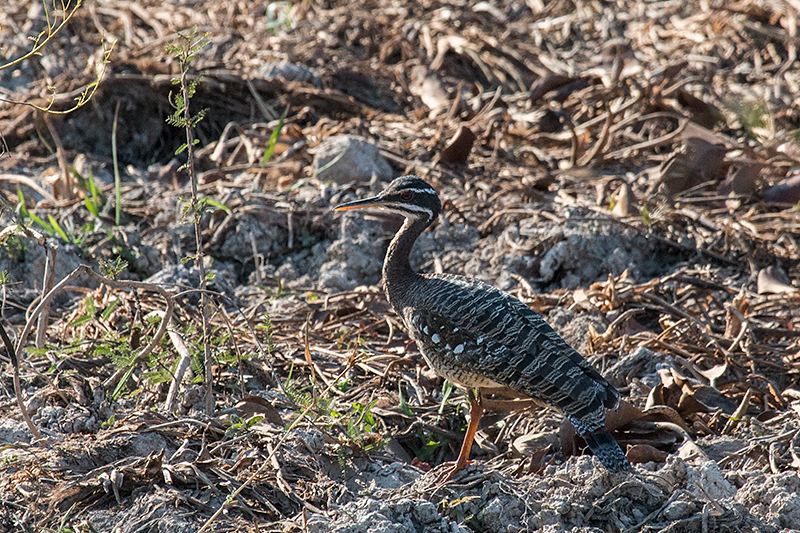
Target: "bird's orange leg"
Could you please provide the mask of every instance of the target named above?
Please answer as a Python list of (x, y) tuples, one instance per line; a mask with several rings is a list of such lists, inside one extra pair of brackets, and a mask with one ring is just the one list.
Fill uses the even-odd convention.
[(484, 409), (479, 400), (476, 398), (471, 389), (468, 389), (468, 395), (470, 406), (470, 418), (469, 423), (459, 455), (455, 463), (445, 463), (446, 469), (437, 476), (432, 484), (438, 485), (451, 480), (457, 472), (463, 470), (470, 461), (468, 460), (476, 432)]

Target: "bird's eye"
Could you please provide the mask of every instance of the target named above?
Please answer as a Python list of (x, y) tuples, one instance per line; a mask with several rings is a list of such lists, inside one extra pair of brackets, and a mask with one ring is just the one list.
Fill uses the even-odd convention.
[(407, 190), (401, 193), (401, 198), (406, 201), (408, 201), (412, 199), (413, 198), (413, 194), (411, 191)]

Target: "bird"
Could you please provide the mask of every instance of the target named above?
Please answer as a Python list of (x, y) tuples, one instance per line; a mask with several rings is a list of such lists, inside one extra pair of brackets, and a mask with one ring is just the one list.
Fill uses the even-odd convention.
[(587, 361), (548, 325), (542, 317), (514, 296), (480, 280), (452, 274), (418, 273), (410, 265), (409, 256), (416, 239), (441, 213), (442, 205), (436, 190), (420, 177), (409, 175), (395, 178), (387, 188), (375, 196), (338, 205), (335, 211), (377, 208), (405, 216), (405, 220), (389, 244), (382, 270), (386, 296), (427, 363), (439, 376), (467, 389), (470, 406), (470, 418), (459, 456), (441, 478), (445, 483), (468, 464), (473, 441), (484, 409), (481, 403), (481, 391), (507, 387), (520, 394), (559, 408), (607, 470), (613, 472), (629, 470), (631, 466), (624, 452), (605, 426), (605, 410), (617, 408), (620, 398), (619, 392)]

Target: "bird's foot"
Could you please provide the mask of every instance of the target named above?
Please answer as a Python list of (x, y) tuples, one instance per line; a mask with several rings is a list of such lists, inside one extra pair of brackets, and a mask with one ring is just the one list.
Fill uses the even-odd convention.
[(464, 469), (467, 465), (471, 464), (475, 461), (451, 461), (443, 463), (431, 471), (432, 479), (427, 480), (423, 488), (426, 490), (434, 490), (440, 488), (448, 482), (452, 480), (456, 473)]

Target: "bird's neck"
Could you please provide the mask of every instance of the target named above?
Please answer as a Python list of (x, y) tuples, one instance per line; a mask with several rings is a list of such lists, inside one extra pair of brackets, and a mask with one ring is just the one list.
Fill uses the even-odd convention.
[(403, 295), (410, 285), (422, 277), (411, 268), (409, 260), (410, 253), (414, 243), (418, 237), (427, 226), (428, 222), (421, 219), (413, 220), (407, 217), (402, 226), (390, 243), (383, 266), (383, 275), (386, 285), (386, 289), (390, 302), (396, 309), (403, 299)]

